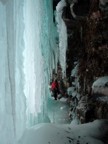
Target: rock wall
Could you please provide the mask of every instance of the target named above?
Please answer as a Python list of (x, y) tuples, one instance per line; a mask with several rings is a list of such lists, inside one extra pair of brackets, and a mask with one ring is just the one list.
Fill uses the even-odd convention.
[(67, 77), (69, 77), (70, 79), (71, 71), (74, 67), (74, 63), (76, 60), (79, 64), (78, 75), (79, 76), (80, 90), (81, 97), (77, 107), (77, 115), (81, 121), (83, 123), (91, 121), (95, 119), (107, 119), (108, 117), (107, 110), (108, 104), (108, 100), (105, 95), (106, 102), (104, 98), (97, 94), (98, 98), (94, 98), (94, 94), (92, 94), (92, 83), (99, 77), (108, 75), (108, 67), (107, 63), (108, 59), (108, 26), (107, 28), (108, 21), (108, 17), (107, 2), (103, 3), (101, 1), (97, 0), (85, 2), (84, 0), (76, 2), (77, 1), (67, 0), (67, 5), (64, 9), (63, 16), (62, 16), (65, 22), (67, 27), (68, 37), (67, 61)]

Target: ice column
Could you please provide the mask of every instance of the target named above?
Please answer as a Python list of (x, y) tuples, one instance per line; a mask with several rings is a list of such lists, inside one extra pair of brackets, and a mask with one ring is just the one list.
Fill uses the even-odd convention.
[[(24, 65), (25, 83), (25, 87), (24, 91), (27, 101), (27, 112), (26, 110), (27, 118), (27, 126), (31, 126), (37, 123), (41, 122), (45, 122), (46, 116), (47, 118), (47, 107), (46, 109), (47, 98), (49, 94), (48, 87), (50, 76), (51, 71), (53, 67), (53, 63), (54, 59), (53, 52), (56, 58), (57, 57), (56, 50), (57, 49), (55, 35), (55, 31), (53, 21), (53, 16), (52, 1), (48, 0), (36, 0), (38, 1), (30, 0), (25, 0), (24, 15), (25, 30), (24, 33), (25, 48), (24, 53)], [(55, 58), (55, 66), (57, 65), (57, 61)]]
[[(0, 75), (1, 73), (0, 80), (0, 144), (14, 144), (22, 135), (26, 127), (29, 127), (39, 122), (44, 122), (48, 120), (47, 113), (47, 109), (46, 105), (49, 92), (48, 88), (49, 78), (52, 68), (56, 66), (57, 63), (57, 58), (54, 59), (54, 55), (57, 57), (56, 50), (57, 49), (55, 39), (55, 29), (53, 22), (53, 18), (52, 1), (50, 0), (6, 0), (0, 0), (0, 59), (1, 57), (0, 64)], [(55, 66), (52, 66), (54, 62)]]
[(65, 0), (61, 0), (58, 4), (56, 8), (56, 17), (57, 25), (59, 36), (59, 53), (60, 55), (59, 60), (62, 68), (63, 76), (67, 75), (66, 74), (66, 56), (67, 42), (67, 29), (65, 24), (62, 18), (63, 9), (66, 5), (66, 4)]
[(45, 64), (48, 69), (48, 73), (51, 73), (52, 68), (56, 68), (57, 70), (58, 54), (59, 56), (58, 51), (58, 47), (56, 41), (57, 34), (57, 30), (55, 24), (53, 22), (53, 12), (52, 1), (50, 0), (44, 0), (44, 2), (41, 0), (39, 1), (41, 2), (40, 9), (41, 25), (41, 35), (40, 33), (41, 41), (41, 47), (42, 53), (44, 57), (45, 61)]
[(0, 118), (0, 143), (3, 144), (7, 144), (7, 143), (11, 144), (15, 144), (15, 141), (20, 138), (25, 128), (26, 115), (25, 114), (25, 97), (23, 91), (23, 86), (24, 78), (22, 65), (23, 61), (22, 53), (24, 48), (23, 37), (24, 24), (23, 21), (23, 0), (18, 0), (20, 1), (14, 0), (7, 0), (9, 1), (4, 1), (0, 2), (0, 58), (1, 56), (0, 65), (0, 69), (1, 67), (0, 74), (1, 74), (0, 81)]
[(25, 1), (24, 14), (24, 21), (25, 25), (24, 38), (25, 43), (24, 58), (24, 67), (25, 81), (25, 85), (24, 92), (26, 97), (27, 103), (27, 109), (26, 113), (27, 117), (27, 126), (30, 126), (36, 123), (37, 121), (37, 115), (41, 110), (42, 101), (41, 92), (41, 84), (42, 80), (41, 73), (42, 69), (41, 68), (43, 64), (42, 61), (42, 57), (39, 44), (40, 40), (39, 38), (39, 34), (40, 26), (39, 28), (38, 9), (38, 1), (28, 0)]

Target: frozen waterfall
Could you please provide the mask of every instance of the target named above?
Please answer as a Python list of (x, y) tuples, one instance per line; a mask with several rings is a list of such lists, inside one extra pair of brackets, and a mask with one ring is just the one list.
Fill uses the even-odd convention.
[(57, 67), (58, 55), (56, 52), (58, 49), (56, 42), (56, 29), (53, 23), (53, 15), (52, 0), (35, 0), (37, 1), (31, 0), (0, 0), (0, 54), (1, 58), (0, 63), (1, 71), (0, 69), (1, 74), (0, 81), (0, 117), (1, 115), (0, 122), (0, 144), (15, 144), (18, 139), (22, 136), (22, 134), (26, 127), (30, 127), (37, 123), (41, 122), (45, 122), (47, 115), (47, 108), (46, 106), (49, 93), (48, 87), (49, 79), (52, 69)]

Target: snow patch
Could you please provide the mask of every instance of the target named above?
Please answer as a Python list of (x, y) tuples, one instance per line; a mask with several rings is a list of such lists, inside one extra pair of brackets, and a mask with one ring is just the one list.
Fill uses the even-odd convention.
[(78, 125), (75, 126), (67, 124), (66, 125), (62, 125), (46, 124), (38, 125), (40, 126), (36, 128), (36, 127), (29, 129), (26, 130), (23, 136), (19, 142), (18, 144), (70, 144), (68, 143), (74, 144), (78, 143), (83, 144), (104, 144), (101, 139), (107, 134), (108, 130), (108, 120), (97, 120), (91, 123)]
[(105, 95), (108, 95), (108, 76), (103, 76), (105, 77), (101, 77), (99, 78), (93, 83), (92, 88), (93, 93), (101, 93)]

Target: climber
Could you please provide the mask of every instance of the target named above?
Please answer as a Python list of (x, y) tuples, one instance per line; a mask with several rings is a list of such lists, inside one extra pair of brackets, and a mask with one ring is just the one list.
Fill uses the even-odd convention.
[(58, 81), (56, 79), (52, 82), (51, 86), (51, 90), (53, 93), (53, 97), (54, 95), (55, 100), (57, 100), (57, 96), (59, 93)]

